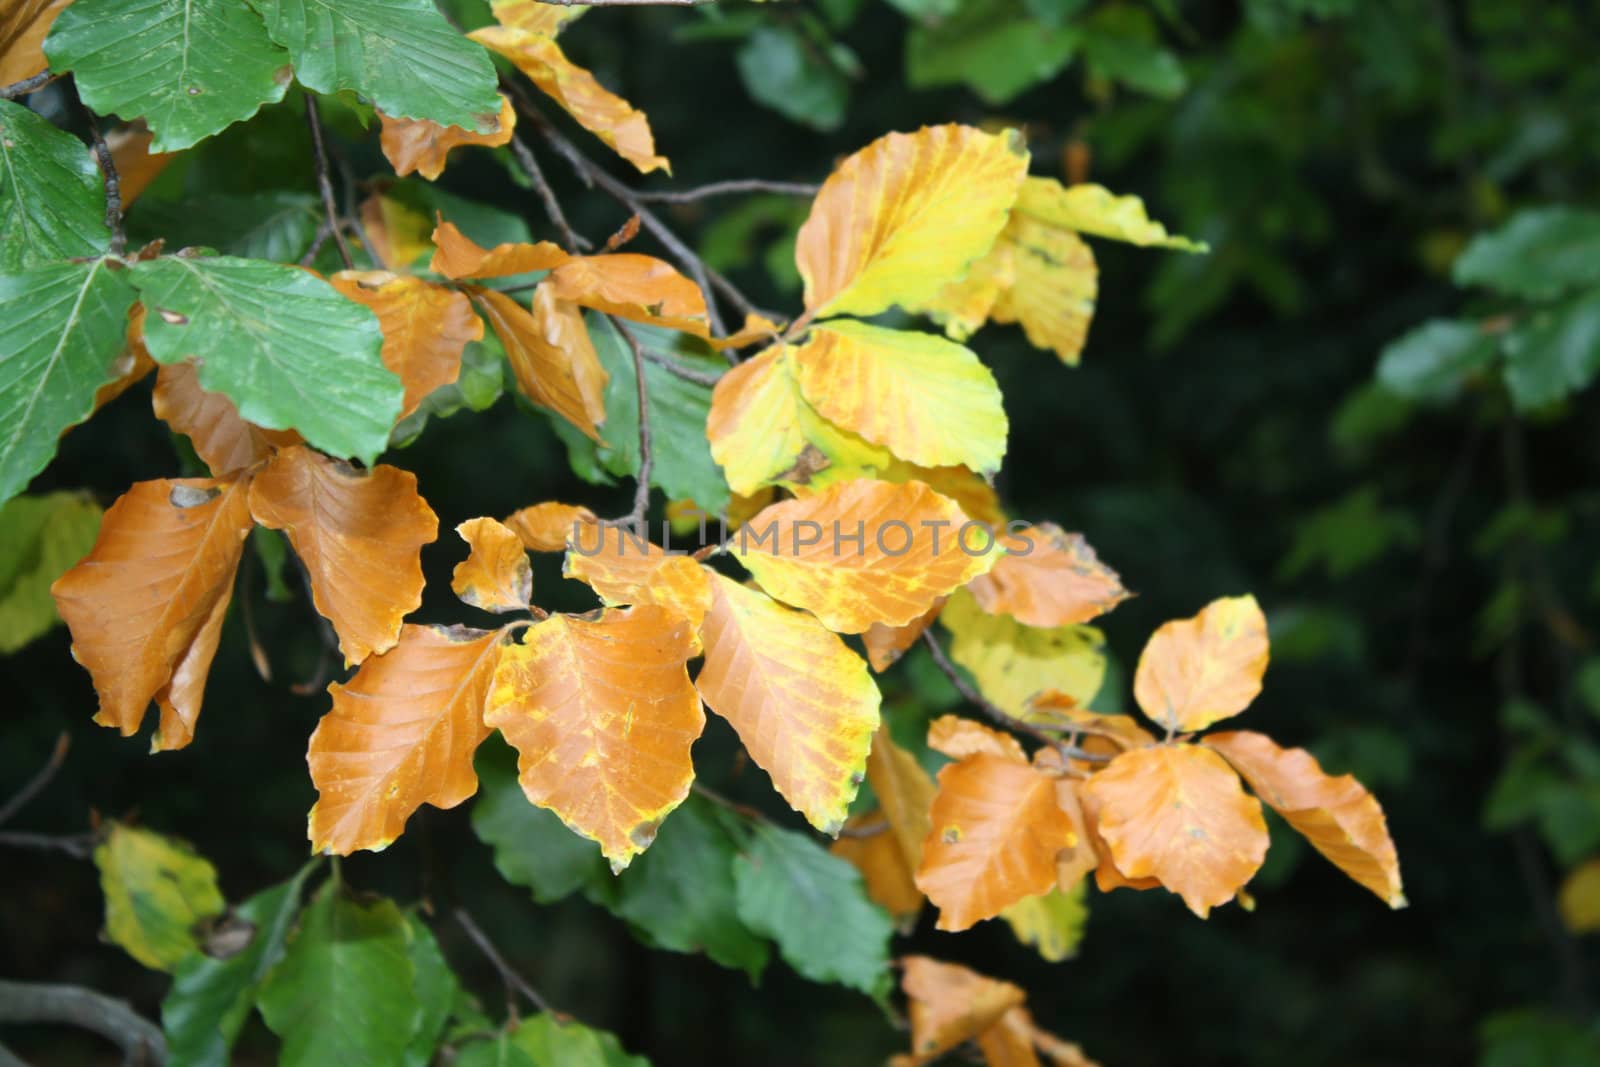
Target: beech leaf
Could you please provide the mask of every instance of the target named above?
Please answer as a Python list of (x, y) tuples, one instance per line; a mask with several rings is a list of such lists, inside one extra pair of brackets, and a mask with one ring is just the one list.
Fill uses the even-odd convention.
[(583, 526), (599, 523), (598, 517), (587, 507), (556, 502), (547, 502), (523, 508), (505, 519), (504, 524), (519, 536), (528, 550), (540, 552), (560, 552), (566, 550), (569, 538)]
[(989, 615), (979, 607), (973, 594), (964, 588), (951, 596), (939, 618), (952, 634), (950, 657), (971, 672), (984, 696), (1005, 712), (1021, 720), (1032, 717), (1034, 697), (1049, 690), (1064, 693), (1080, 704), (1087, 704), (1100, 689), (1106, 670), (1105, 641), (1100, 629), (1083, 625), (1042, 628), (1025, 626), (1008, 615)]
[(528, 609), (532, 594), (533, 575), (525, 548), (517, 534), (493, 519), (474, 518), (457, 526), (456, 531), (471, 548), (468, 558), (456, 566), (452, 576), (451, 589), (466, 603), (484, 610), (498, 613)]
[(1217, 599), (1192, 618), (1166, 622), (1152, 635), (1141, 654), (1134, 680), (1134, 695), (1145, 715), (1171, 730), (1195, 731), (1243, 711), (1259, 694), (1269, 655), (1266, 621), (1253, 595)]
[(168, 972), (199, 946), (194, 929), (203, 921), (219, 915), (225, 908), (214, 867), (185, 843), (142, 828), (114, 822), (93, 855), (106, 901), (106, 935), (142, 964)]
[(411, 415), (431, 392), (457, 381), (466, 344), (483, 339), (483, 322), (474, 314), (469, 299), (461, 293), (414, 278), (381, 271), (365, 272), (346, 271), (331, 276), (329, 284), (349, 299), (368, 308), (377, 316), (383, 340), (380, 356), (385, 366), (400, 379), (404, 390), (400, 418)]
[(465, 146), (496, 147), (507, 145), (515, 135), (516, 113), (509, 99), (502, 95), (497, 132), (482, 133), (455, 125), (442, 125), (426, 120), (397, 119), (380, 113), (382, 150), (398, 175), (403, 177), (416, 172), (429, 181), (437, 180), (443, 173), (450, 152), (455, 148)]
[(984, 612), (1009, 615), (1027, 626), (1048, 628), (1085, 623), (1109, 611), (1130, 595), (1115, 572), (1101, 562), (1081, 534), (1068, 534), (1049, 522), (1006, 534), (1006, 552), (988, 573), (974, 578), (968, 587)]
[(152, 399), (154, 412), (174, 432), (188, 437), (194, 450), (216, 476), (224, 476), (251, 467), (268, 458), (276, 447), (287, 447), (302, 441), (295, 431), (265, 430), (243, 420), (232, 400), (222, 393), (207, 392), (200, 386), (197, 371), (192, 363), (185, 361), (160, 367)]
[(913, 1052), (918, 1058), (931, 1060), (975, 1038), (992, 1027), (1006, 1014), (1024, 1003), (1026, 994), (1014, 984), (986, 977), (960, 965), (947, 963), (924, 956), (909, 956), (901, 959), (902, 988), (908, 999)]
[[(0, 99), (0, 273), (50, 266), (59, 271), (70, 269), (57, 261), (73, 257), (93, 256), (109, 249), (111, 235), (105, 219), (105, 201), (100, 171), (82, 141), (21, 104)], [(10, 314), (0, 322), (12, 321), (21, 309), (8, 295), (2, 304)], [(72, 271), (82, 274), (89, 268), (74, 264)], [(17, 326), (35, 321), (30, 315)]]
[(553, 291), (542, 285), (534, 293), (531, 312), (506, 295), (487, 289), (476, 290), (473, 296), (505, 348), (509, 362), (520, 388), (529, 399), (559, 414), (592, 439), (599, 440), (598, 425), (606, 420), (605, 391), (609, 376), (600, 363), (578, 306), (555, 299)]

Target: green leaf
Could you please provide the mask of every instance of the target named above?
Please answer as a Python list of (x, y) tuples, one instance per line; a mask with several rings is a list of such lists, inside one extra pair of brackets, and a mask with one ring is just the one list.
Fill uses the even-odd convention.
[(501, 104), (494, 67), (486, 51), (451, 27), (430, 0), (256, 0), (250, 0), (265, 19), (269, 35), (292, 54), (297, 79), (308, 88), (327, 95), (350, 89), (368, 98), (377, 109), (392, 117), (418, 119), (488, 133), (496, 131)]
[(1076, 29), (1041, 27), (1037, 18), (1015, 5), (1004, 1), (967, 5), (951, 20), (913, 25), (906, 38), (906, 78), (912, 88), (965, 84), (990, 105), (1005, 105), (1026, 90), (1057, 75), (1077, 52), (1080, 36)]
[(1477, 1067), (1586, 1067), (1600, 1061), (1600, 1035), (1593, 1027), (1555, 1013), (1529, 1009), (1498, 1013), (1479, 1026), (1479, 1037), (1483, 1047)]
[(154, 137), (152, 152), (173, 152), (188, 148), (232, 124), (250, 118), (264, 104), (282, 100), (291, 79), (288, 54), (269, 40), (260, 17), (241, 0), (75, 0), (58, 16), (44, 46), (54, 72), (72, 71), (79, 94), (87, 105), (100, 114), (116, 114), (127, 120), (144, 117)]
[(9, 275), (0, 274), (0, 434), (0, 502), (14, 496), (51, 461), (61, 434), (93, 413), (96, 390), (113, 376), (111, 367), (126, 343), (127, 314), (135, 299), (134, 289), (103, 260), (89, 263), (62, 264)]
[(1155, 23), (1148, 11), (1125, 4), (1114, 4), (1097, 10), (1094, 15), (1083, 23), (1082, 43), (1092, 72), (1098, 76), (1119, 81), (1132, 88), (1159, 97), (1169, 98), (1179, 96), (1187, 86), (1187, 78), (1181, 63), (1175, 55), (1160, 46)]
[(247, 1018), (260, 983), (283, 956), (285, 942), (299, 908), (302, 888), (318, 861), (306, 864), (291, 880), (256, 894), (237, 908), (231, 917), (254, 928), (245, 947), (224, 955), (213, 955), (205, 951), (189, 954), (177, 965), (171, 989), (162, 1003), (162, 1023), (169, 1047), (169, 1067), (228, 1067), (234, 1041)]
[(129, 231), (143, 240), (165, 239), (168, 250), (175, 251), (189, 246), (213, 248), (225, 255), (287, 263), (297, 262), (312, 244), (323, 217), (317, 198), (308, 193), (279, 191), (248, 195), (196, 195), (173, 201), (140, 199), (129, 219)]
[(839, 983), (879, 997), (890, 987), (888, 945), (894, 928), (889, 914), (868, 899), (859, 872), (847, 862), (830, 854), (808, 836), (766, 825), (756, 825), (745, 854), (734, 861), (738, 917), (753, 930), (775, 939), (785, 960), (802, 975), (814, 981)]
[(412, 1036), (403, 1060), (404, 1067), (425, 1067), (432, 1062), (443, 1031), (461, 990), (459, 982), (445, 959), (433, 933), (415, 914), (406, 918), (410, 937), (410, 957), (414, 970), (414, 993), (420, 1007), (416, 1030)]
[(793, 121), (823, 131), (834, 131), (843, 123), (849, 96), (849, 83), (838, 63), (818, 46), (806, 40), (797, 29), (786, 26), (764, 25), (753, 31), (736, 53), (737, 65), (747, 90), (754, 100)]
[(574, 1021), (559, 1021), (548, 1014), (540, 1014), (524, 1020), (514, 1030), (492, 1041), (469, 1046), (456, 1061), (456, 1067), (649, 1067), (648, 1060), (625, 1053), (615, 1035), (586, 1027)]
[(737, 920), (733, 862), (739, 850), (721, 811), (693, 795), (663, 822), (653, 845), (620, 876), (615, 913), (645, 933), (653, 944), (673, 951), (690, 953), (702, 951), (721, 965), (745, 971), (754, 981), (764, 968), (768, 957), (768, 945)]
[(1522, 411), (1534, 410), (1556, 402), (1589, 385), (1600, 370), (1600, 289), (1556, 307), (1539, 310), (1507, 335), (1504, 342), (1506, 356), (1505, 379), (1515, 406)]
[(284, 1041), (279, 1062), (283, 1067), (322, 1067), (334, 1064), (401, 1064), (422, 1016), (422, 1007), (416, 995), (406, 916), (387, 898), (365, 905), (345, 897), (335, 880), (329, 880), (302, 914), (298, 929), (291, 935), (283, 960), (270, 973), (257, 1001), (268, 1027)]
[(142, 829), (112, 822), (109, 833), (93, 852), (106, 902), (106, 935), (141, 963), (155, 969), (170, 970), (199, 946), (195, 930), (200, 923), (221, 913), (225, 907), (212, 865), (181, 841)]
[(1600, 282), (1600, 212), (1561, 207), (1522, 210), (1497, 230), (1475, 237), (1453, 264), (1453, 278), (1457, 285), (1487, 287), (1510, 296), (1532, 299), (1550, 299), (1576, 287)]
[(106, 206), (100, 173), (87, 147), (80, 141), (20, 104), (0, 99), (0, 271), (14, 271), (50, 264), (65, 258), (93, 256), (110, 247), (110, 231), (105, 219)]
[(609, 885), (611, 876), (597, 844), (570, 831), (552, 811), (531, 804), (519, 786), (509, 752), (503, 744), (484, 743), (476, 762), (480, 785), (470, 818), (476, 835), (493, 850), (495, 867), (506, 881), (530, 889), (538, 903), (551, 903), (575, 892)]
[(406, 447), (422, 434), (430, 418), (445, 418), (464, 410), (478, 412), (486, 410), (497, 402), (504, 392), (504, 351), (496, 335), (491, 330), (482, 340), (469, 342), (463, 352), (460, 370), (456, 381), (437, 388), (423, 399), (417, 410), (397, 424), (391, 435), (391, 443), (397, 447)]
[(404, 398), (401, 382), (380, 360), (382, 337), (375, 314), (344, 297), (319, 278), (293, 267), (246, 259), (165, 257), (135, 265), (133, 273), (147, 311), (144, 340), (153, 359), (164, 364), (191, 358), (198, 364), (201, 387), (232, 398), (243, 419), (269, 429), (297, 429), (311, 445), (333, 455), (359, 458), (370, 466), (384, 449)]
[(1497, 354), (1496, 340), (1471, 322), (1434, 319), (1427, 322), (1387, 345), (1381, 354), (1377, 370), (1378, 381), (1393, 393), (1412, 400), (1435, 403), (1449, 402), (1459, 395), (1466, 381), (1492, 364)]
[(103, 510), (85, 495), (72, 492), (59, 492), (41, 496), (19, 496), (0, 507), (0, 654), (11, 654), (49, 630), (59, 621), (49, 585), (91, 550), (97, 535)]

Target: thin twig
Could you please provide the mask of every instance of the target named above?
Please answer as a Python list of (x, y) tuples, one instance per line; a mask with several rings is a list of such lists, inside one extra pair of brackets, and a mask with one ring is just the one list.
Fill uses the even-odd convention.
[(560, 232), (564, 244), (572, 252), (580, 252), (592, 246), (590, 242), (580, 236), (571, 226), (531, 149), (521, 138), (513, 136), (511, 143), (512, 152), (522, 169), (534, 186), (543, 203), (547, 216)]
[(734, 801), (705, 785), (696, 779), (691, 785), (691, 791), (705, 799), (725, 809), (749, 820), (772, 825), (771, 820), (763, 813), (757, 809)]
[(94, 834), (57, 835), (12, 831), (0, 831), (0, 847), (12, 847), (37, 851), (58, 851), (78, 859), (91, 858), (96, 841)]
[(651, 351), (646, 350), (644, 354), (645, 359), (654, 364), (660, 366), (671, 374), (684, 380), (697, 384), (714, 388), (720, 380), (720, 376), (696, 371), (682, 366), (674, 361)]
[(51, 72), (45, 71), (35, 76), (0, 87), (0, 99), (11, 100), (31, 93), (42, 87), (51, 81), (54, 76)]
[(852, 827), (848, 826), (841, 828), (837, 836), (841, 838), (852, 839), (869, 839), (880, 835), (891, 829), (887, 819), (878, 819), (871, 822)]
[(522, 994), (539, 1011), (553, 1015), (557, 1014), (550, 1005), (525, 978), (511, 967), (494, 946), (492, 942), (464, 908), (457, 907), (454, 912), (455, 918), (477, 947), (497, 970), (508, 989), (514, 989)]
[(652, 442), (648, 414), (648, 388), (644, 369), (645, 356), (643, 348), (637, 337), (625, 323), (615, 316), (607, 315), (608, 319), (629, 345), (632, 353), (636, 383), (638, 414), (640, 460), (633, 507), (628, 518), (633, 529), (640, 529), (644, 524), (649, 504), (651, 475), (653, 466)]
[(19, 811), (49, 784), (62, 765), (70, 747), (70, 736), (64, 730), (58, 737), (50, 756), (33, 778), (28, 782), (0, 808), (0, 824), (5, 823)]
[(987, 699), (964, 679), (946, 654), (931, 630), (925, 630), (922, 636), (936, 664), (964, 697), (1000, 726), (1025, 735), (1042, 744), (1055, 749), (1065, 758), (1097, 763), (1109, 762), (1111, 757), (1098, 753), (1092, 753), (1071, 745), (1011, 716)]
[(634, 195), (642, 202), (677, 204), (693, 202), (712, 197), (753, 193), (766, 193), (804, 197), (814, 196), (820, 188), (817, 184), (755, 179), (741, 179), (716, 182), (684, 190), (670, 191), (636, 191)]
[(136, 1012), (125, 1002), (81, 986), (0, 980), (0, 1023), (60, 1023), (88, 1030), (118, 1045), (123, 1051), (125, 1064), (158, 1066), (167, 1063), (168, 1049), (160, 1028)]
[(106, 199), (105, 223), (111, 234), (110, 253), (115, 256), (122, 256), (126, 246), (126, 236), (123, 220), (123, 209), (120, 185), (120, 177), (112, 154), (100, 130), (97, 119), (85, 105), (84, 110), (90, 125), (93, 148), (103, 174), (104, 195)]
[(316, 178), (332, 238), (335, 242), (346, 269), (354, 269), (355, 265), (349, 246), (344, 237), (329, 175), (329, 166), (322, 125), (315, 95), (307, 93), (305, 103), (307, 124), (310, 131), (314, 154)]

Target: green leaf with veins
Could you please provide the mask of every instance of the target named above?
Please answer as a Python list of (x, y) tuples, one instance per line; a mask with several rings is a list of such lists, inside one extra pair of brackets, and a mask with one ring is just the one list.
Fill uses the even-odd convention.
[(21, 104), (0, 99), (0, 272), (49, 265), (65, 258), (93, 256), (109, 249), (110, 231), (105, 220), (105, 200), (100, 173), (86, 145)]

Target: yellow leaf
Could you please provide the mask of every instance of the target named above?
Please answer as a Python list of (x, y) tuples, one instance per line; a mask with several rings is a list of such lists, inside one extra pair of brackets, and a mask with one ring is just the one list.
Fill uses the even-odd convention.
[(1134, 680), (1134, 694), (1142, 710), (1154, 721), (1174, 731), (1195, 731), (1243, 711), (1260, 692), (1269, 656), (1266, 621), (1253, 595), (1217, 599), (1192, 618), (1166, 622), (1152, 635), (1141, 654)]
[(1057, 886), (1043, 894), (1023, 899), (1003, 910), (1000, 915), (1008, 924), (1019, 941), (1035, 948), (1043, 959), (1050, 962), (1061, 962), (1075, 955), (1083, 936), (1087, 915), (1085, 884), (1080, 878), (1072, 888), (1064, 891)]
[(578, 18), (588, 9), (580, 6), (567, 6), (552, 4), (545, 0), (491, 0), (492, 14), (501, 25), (554, 37), (566, 24)]
[(517, 242), (500, 244), (493, 249), (484, 249), (467, 237), (453, 224), (440, 220), (431, 234), (435, 250), (429, 270), (452, 280), (470, 280), (506, 276), (555, 269), (573, 258), (553, 243), (541, 241), (533, 244)]
[(971, 673), (985, 696), (1006, 713), (1024, 720), (1032, 718), (1032, 701), (1036, 695), (1053, 689), (1086, 706), (1100, 689), (1106, 670), (1103, 633), (1094, 627), (1079, 625), (1045, 628), (1029, 627), (1006, 615), (991, 615), (981, 610), (971, 592), (964, 589), (953, 593), (940, 618), (952, 635), (950, 656)]
[(1322, 854), (1352, 878), (1395, 909), (1406, 906), (1397, 854), (1382, 808), (1368, 790), (1351, 775), (1328, 776), (1315, 758), (1303, 749), (1283, 749), (1266, 736), (1249, 730), (1209, 735), (1204, 745), (1217, 751), (1244, 777), (1259, 798), (1277, 811)]
[(468, 35), (474, 40), (509, 60), (581, 125), (593, 133), (643, 173), (671, 168), (667, 158), (656, 155), (653, 138), (647, 117), (623, 99), (603, 88), (590, 72), (570, 62), (553, 38), (540, 32), (505, 25), (486, 27)]
[(743, 527), (729, 549), (773, 597), (811, 612), (830, 628), (843, 633), (861, 633), (876, 623), (902, 626), (926, 612), (935, 601), (993, 565), (995, 542), (961, 536), (967, 518), (957, 505), (919, 482), (896, 484), (862, 479), (841, 483), (815, 495), (771, 505)]
[(934, 783), (915, 756), (894, 743), (886, 723), (879, 726), (867, 760), (867, 778), (909, 868), (914, 871), (920, 864), (923, 843), (931, 827), (930, 811), (936, 791)]
[(465, 603), (487, 611), (500, 613), (528, 609), (532, 593), (532, 572), (522, 540), (513, 530), (490, 518), (474, 518), (458, 525), (456, 531), (470, 547), (469, 557), (455, 567), (452, 577), (452, 589)]
[(982, 609), (991, 614), (1006, 614), (1031, 627), (1054, 627), (1087, 622), (1107, 612), (1131, 595), (1123, 586), (1117, 574), (1100, 562), (1081, 534), (1068, 534), (1053, 524), (1045, 523), (1008, 533), (1004, 544), (1007, 551), (989, 572), (974, 579), (968, 587)]
[(862, 778), (872, 737), (879, 724), (880, 695), (862, 659), (810, 615), (781, 606), (767, 596), (720, 575), (712, 574), (713, 603), (700, 629), (706, 659), (695, 684), (708, 706), (732, 725), (755, 763), (767, 772), (781, 796), (819, 830), (830, 835), (838, 833)]
[(205, 922), (221, 914), (226, 907), (213, 866), (184, 843), (144, 829), (113, 822), (104, 840), (95, 848), (94, 857), (106, 902), (106, 935), (143, 965), (171, 972), (182, 959), (200, 949), (195, 931)]
[(381, 850), (399, 837), (409, 816), (425, 802), (441, 809), (453, 808), (477, 791), (472, 755), (489, 732), (482, 719), (500, 647), (500, 634), (407, 625), (394, 649), (367, 659), (349, 681), (328, 687), (334, 703), (312, 734), (307, 759), (319, 798), (309, 814), (308, 831), (314, 850), (345, 855), (360, 849)]
[(412, 414), (432, 391), (457, 381), (466, 344), (483, 338), (483, 323), (473, 311), (469, 299), (460, 292), (415, 278), (382, 271), (367, 272), (343, 271), (328, 280), (343, 296), (372, 310), (377, 316), (383, 336), (381, 356), (386, 367), (400, 378), (405, 389), (400, 419)]
[(943, 715), (929, 723), (927, 738), (929, 747), (955, 760), (962, 760), (970, 756), (982, 753), (1024, 764), (1028, 762), (1026, 754), (1014, 736), (969, 719), (954, 715)]
[(423, 212), (400, 200), (379, 193), (367, 198), (360, 206), (363, 233), (372, 246), (369, 250), (377, 261), (386, 268), (402, 270), (409, 268), (434, 247), (431, 239), (434, 223)]
[(705, 726), (700, 701), (684, 667), (691, 652), (690, 624), (675, 613), (653, 605), (609, 612), (592, 621), (557, 614), (527, 629), (521, 643), (503, 648), (483, 721), (501, 732), (518, 752), (519, 781), (530, 802), (553, 811), (573, 830), (598, 842), (615, 871), (621, 871), (653, 841), (660, 822), (687, 797), (694, 774), (689, 750)]
[(502, 95), (502, 105), (498, 118), (498, 132), (483, 134), (456, 126), (442, 126), (426, 120), (397, 119), (378, 112), (381, 123), (381, 149), (398, 176), (403, 177), (415, 172), (432, 182), (443, 173), (449, 153), (455, 148), (463, 146), (499, 147), (508, 144), (515, 134), (516, 114), (510, 100)]
[(534, 292), (531, 312), (506, 294), (487, 289), (474, 289), (472, 295), (506, 350), (509, 363), (520, 388), (530, 400), (557, 413), (589, 437), (599, 441), (598, 426), (605, 419), (604, 392), (609, 378), (590, 339), (580, 310), (574, 305), (558, 299), (542, 283)]
[(791, 350), (796, 378), (805, 399), (825, 418), (873, 443), (883, 446), (905, 461), (930, 467), (963, 465), (979, 471), (996, 471), (1005, 453), (1008, 423), (994, 376), (967, 348), (928, 334), (891, 330), (846, 319), (813, 328), (807, 341)]
[(1083, 184), (1066, 187), (1052, 179), (1035, 179), (1025, 195), (1025, 204), (1019, 199), (1025, 213), (1041, 222), (1081, 233), (1104, 237), (1147, 247), (1153, 246), (1198, 253), (1210, 251), (1205, 243), (1170, 234), (1162, 224), (1149, 219), (1141, 199), (1133, 195), (1117, 196), (1098, 184)]
[(987, 252), (1002, 228), (1027, 169), (1028, 156), (1020, 136), (1011, 130), (995, 136), (967, 126), (946, 125), (882, 137), (845, 160), (824, 183), (797, 238), (796, 260), (805, 285), (805, 308), (816, 315), (874, 315), (896, 304), (917, 307)]
[(1560, 888), (1558, 903), (1563, 922), (1571, 932), (1579, 934), (1600, 930), (1600, 859), (1591, 859), (1568, 874)]
[(1260, 867), (1269, 843), (1260, 803), (1244, 792), (1238, 776), (1223, 758), (1205, 747), (1182, 744), (1157, 746), (1123, 753), (1090, 779), (1084, 791), (1095, 799), (1098, 833), (1108, 847), (1118, 870), (1129, 879), (1152, 877), (1181, 897), (1195, 914), (1204, 919), (1211, 908), (1231, 900)]

